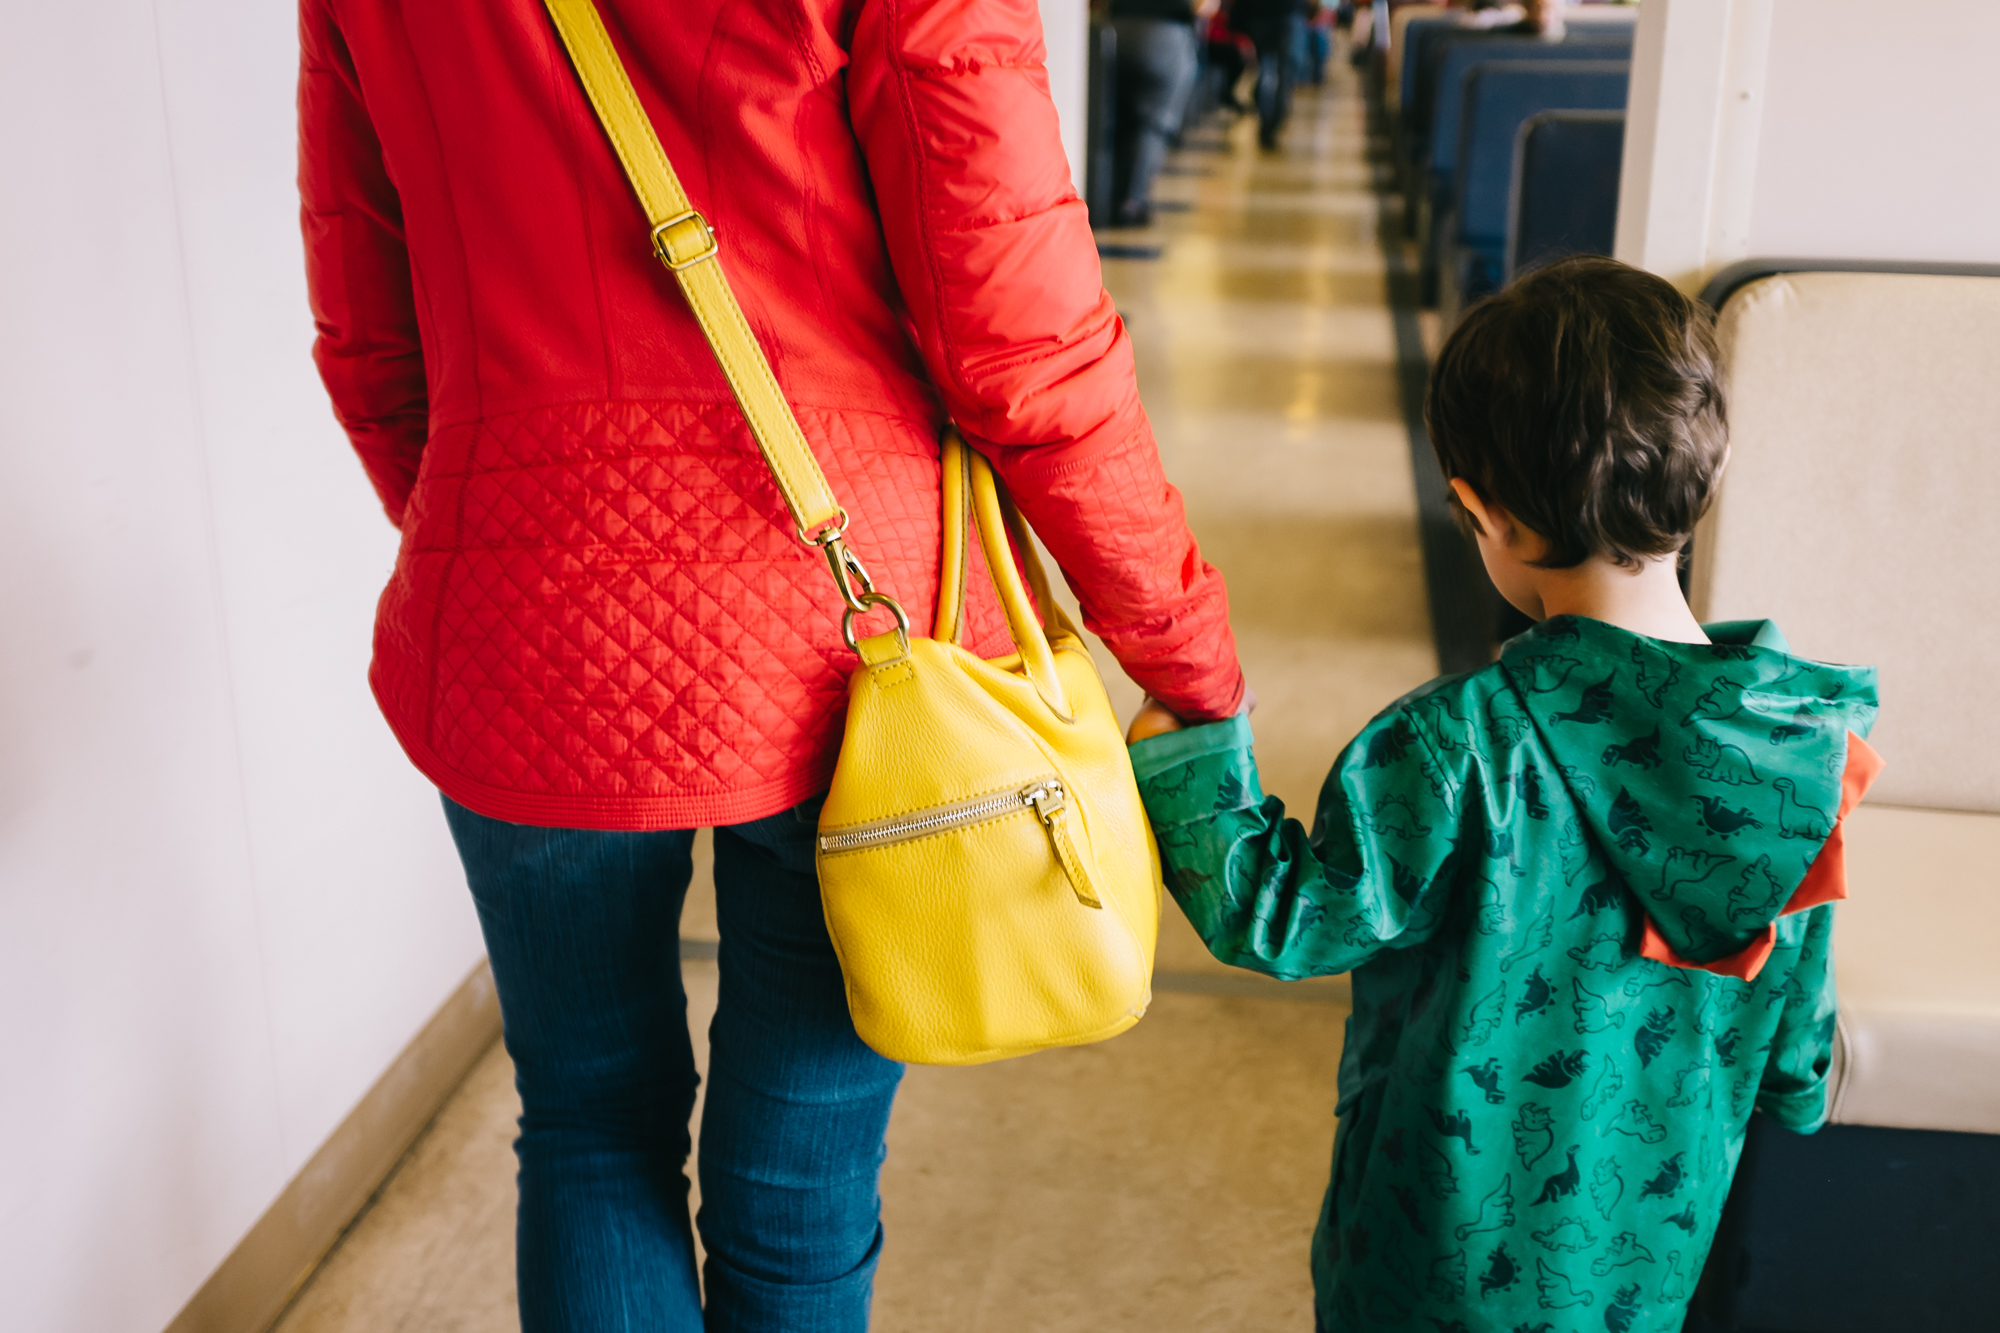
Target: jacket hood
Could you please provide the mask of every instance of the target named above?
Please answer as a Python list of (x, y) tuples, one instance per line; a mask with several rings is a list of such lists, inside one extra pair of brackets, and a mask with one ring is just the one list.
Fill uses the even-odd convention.
[(1875, 670), (1795, 658), (1769, 620), (1705, 625), (1711, 644), (1686, 644), (1643, 637), (1595, 620), (1560, 615), (1508, 642), (1500, 660), (1518, 703), (1553, 759), (1579, 813), (1563, 842), (1588, 841), (1624, 883), (1670, 945), (1691, 961), (1710, 962), (1745, 948), (1782, 912), (1832, 831), (1839, 809), (1849, 730), (1865, 737), (1877, 709)]

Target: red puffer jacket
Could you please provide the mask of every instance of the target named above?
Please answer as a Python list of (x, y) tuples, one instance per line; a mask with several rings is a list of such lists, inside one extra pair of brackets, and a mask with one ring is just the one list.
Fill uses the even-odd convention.
[[(403, 540), (379, 613), (372, 683), (388, 719), (417, 765), (453, 799), (492, 818), (554, 826), (644, 830), (741, 822), (782, 810), (825, 787), (837, 753), (849, 670), (825, 565), (792, 535), (784, 507), (691, 315), (648, 247), (647, 228), (541, 6), (533, 0), (302, 0), (301, 188), (318, 363), (335, 407)], [(1199, 557), (1137, 398), (1129, 342), (1108, 297), (1057, 135), (1035, 0), (599, 0), (608, 27), (689, 194), (720, 235), (722, 262), (837, 495), (854, 516), (850, 538), (883, 587), (927, 625), (938, 579), (939, 429), (950, 417), (994, 464), (1079, 595), (1088, 622), (1142, 686), (1186, 717), (1227, 716), (1243, 693), (1220, 576)], [(967, 646), (997, 656), (1007, 644), (989, 592)]]

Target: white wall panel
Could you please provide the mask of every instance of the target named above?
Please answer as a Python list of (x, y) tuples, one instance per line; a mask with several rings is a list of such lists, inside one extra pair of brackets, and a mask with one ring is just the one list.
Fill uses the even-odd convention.
[(0, 1124), (0, 1329), (50, 1333), (158, 1333), (477, 959), (478, 935), (433, 792), (409, 769), (374, 710), (363, 679), (373, 603), (395, 541), (331, 418), (310, 366), (293, 181), (293, 7), (240, 0), (96, 0), (72, 5), (9, 7), (0, 51), (0, 467)]

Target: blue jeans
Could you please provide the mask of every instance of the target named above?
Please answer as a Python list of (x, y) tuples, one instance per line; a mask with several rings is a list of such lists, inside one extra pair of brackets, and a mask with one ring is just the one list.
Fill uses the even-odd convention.
[(513, 826), (446, 801), (445, 807), (482, 922), (523, 1107), (518, 1138), (517, 1280), (523, 1333), (717, 1333), (855, 1333), (866, 1328), (880, 1241), (878, 1180), (890, 1107), (903, 1067), (874, 1054), (855, 1035), (821, 908), (811, 849), (819, 802), (714, 833), (720, 983), (698, 1160), (707, 1311), (697, 1287), (685, 1172), (696, 1075), (679, 964), (679, 919), (691, 872), (692, 831), (625, 833)]

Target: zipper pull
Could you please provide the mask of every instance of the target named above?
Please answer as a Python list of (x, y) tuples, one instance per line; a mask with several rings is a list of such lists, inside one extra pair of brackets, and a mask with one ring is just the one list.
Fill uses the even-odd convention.
[(1048, 829), (1059, 861), (1079, 902), (1092, 909), (1101, 909), (1103, 905), (1092, 886), (1067, 831), (1066, 822), (1062, 817), (1067, 807), (1066, 795), (1060, 781), (1051, 779), (1028, 786), (1021, 793), (1021, 799), (1031, 806)]

